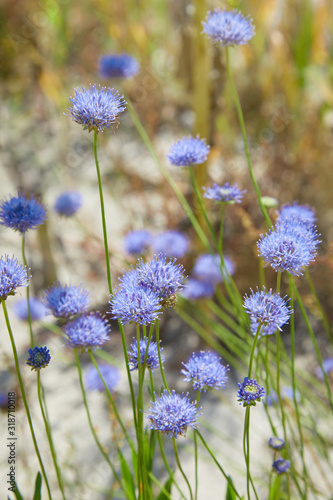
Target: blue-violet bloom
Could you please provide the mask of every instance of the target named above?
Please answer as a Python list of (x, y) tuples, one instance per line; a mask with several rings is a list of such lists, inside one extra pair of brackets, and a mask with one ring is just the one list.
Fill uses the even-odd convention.
[(214, 285), (223, 282), (229, 275), (232, 276), (235, 271), (235, 265), (233, 261), (228, 257), (224, 256), (224, 262), (226, 268), (222, 269), (223, 275), (221, 272), (221, 263), (220, 256), (217, 254), (213, 255), (209, 254), (203, 254), (197, 258), (193, 270), (193, 275), (198, 279), (210, 283)]
[(69, 217), (75, 214), (82, 205), (83, 203), (83, 199), (81, 193), (74, 191), (70, 191), (62, 193), (58, 196), (54, 205), (54, 210), (60, 215)]
[(149, 247), (152, 239), (152, 236), (150, 232), (145, 230), (135, 230), (128, 232), (124, 239), (124, 247), (127, 253), (135, 255), (139, 255), (145, 253)]
[[(31, 320), (36, 320), (36, 321), (40, 320), (46, 316), (48, 312), (44, 304), (41, 300), (37, 298), (31, 297), (29, 300), (29, 304)], [(13, 310), (17, 317), (23, 321), (28, 320), (28, 308), (26, 299), (21, 299), (14, 304)]]
[(180, 258), (184, 256), (188, 249), (189, 243), (188, 238), (180, 232), (175, 230), (170, 230), (159, 234), (155, 236), (152, 242), (152, 247), (155, 253), (162, 253), (169, 257)]
[(80, 316), (68, 322), (64, 327), (64, 332), (68, 338), (68, 345), (73, 348), (82, 348), (86, 350), (90, 348), (95, 349), (93, 348), (99, 347), (109, 339), (110, 327), (107, 321), (100, 313), (96, 312)]
[(195, 279), (196, 278), (190, 278), (184, 283), (184, 288), (181, 292), (181, 296), (188, 300), (192, 301), (197, 300), (203, 298), (211, 298), (214, 294), (214, 285), (208, 282)]
[(160, 397), (156, 397), (155, 401), (151, 403), (147, 417), (150, 422), (150, 429), (154, 430), (173, 437), (177, 437), (178, 435), (185, 436), (188, 427), (196, 428), (198, 412), (195, 402), (190, 402), (189, 394), (176, 394), (175, 390), (171, 391), (164, 390)]
[(45, 205), (41, 203), (38, 199), (32, 197), (27, 199), (25, 196), (20, 195), (11, 197), (7, 200), (4, 200), (0, 205), (0, 224), (18, 231), (23, 235), (27, 230), (38, 228), (47, 218)]
[[(146, 361), (146, 367), (153, 372), (159, 365), (158, 347), (156, 342), (150, 341), (147, 354)], [(132, 339), (135, 341), (130, 345), (130, 350), (128, 351), (128, 355), (130, 370), (138, 370), (138, 345), (136, 339)], [(147, 339), (140, 339), (140, 364), (144, 366), (144, 361), (146, 353), (147, 347)], [(162, 364), (165, 360), (164, 354), (161, 354), (161, 358)], [(160, 347), (160, 351), (164, 350)]]
[[(333, 359), (332, 357), (330, 358), (323, 359), (323, 364), (324, 370), (328, 376), (329, 375), (332, 373), (333, 373)], [(318, 366), (317, 371), (317, 375), (322, 381), (324, 378), (322, 368), (319, 366)]]
[(208, 13), (206, 20), (203, 24), (203, 33), (207, 34), (211, 40), (211, 41), (219, 44), (224, 47), (231, 45), (240, 45), (247, 44), (250, 39), (254, 36), (254, 29), (252, 21), (249, 17), (244, 17), (238, 10), (228, 11), (217, 8)]
[(198, 137), (187, 136), (189, 137), (184, 137), (180, 140), (174, 142), (169, 151), (167, 157), (170, 163), (175, 166), (190, 166), (194, 164), (200, 164), (204, 163), (207, 159), (209, 152), (210, 147), (206, 143), (205, 139), (201, 139), (197, 136)]
[[(110, 304), (112, 317), (122, 322), (122, 324), (133, 323), (145, 325), (153, 323), (158, 317), (161, 311), (161, 306), (159, 297), (155, 292), (142, 286), (136, 282), (132, 283), (128, 281), (128, 283), (123, 282), (119, 290), (111, 296)], [(133, 272), (133, 274), (127, 273), (130, 277), (135, 277), (137, 273)]]
[(284, 439), (274, 436), (269, 439), (268, 443), (271, 448), (278, 451), (282, 450), (285, 446), (285, 442)]
[(27, 287), (29, 283), (30, 276), (28, 276), (28, 269), (24, 266), (20, 265), (18, 261), (15, 257), (9, 257), (8, 254), (0, 257), (0, 303), (2, 300), (6, 300), (9, 295), (15, 295), (16, 292), (16, 288), (23, 287)]
[(244, 406), (242, 407), (251, 406), (255, 406), (256, 402), (260, 402), (262, 397), (265, 395), (265, 391), (263, 387), (258, 384), (256, 380), (250, 379), (247, 377), (245, 377), (243, 383), (238, 383), (239, 390), (237, 395), (238, 397), (238, 402)]
[(285, 473), (290, 470), (291, 467), (290, 462), (289, 460), (279, 459), (275, 461), (274, 461), (272, 465), (272, 466), (277, 474), (281, 474)]
[(314, 210), (308, 205), (300, 205), (295, 201), (294, 203), (288, 204), (283, 205), (278, 212), (278, 217), (277, 222), (285, 221), (291, 219), (300, 219), (305, 221), (311, 224), (315, 224), (317, 219)]
[[(120, 381), (120, 373), (118, 368), (114, 366), (108, 365), (100, 365), (99, 368), (101, 374), (110, 392), (114, 392), (116, 388)], [(85, 371), (85, 383), (87, 390), (96, 391), (105, 391), (105, 387), (103, 382), (97, 370), (93, 364)]]
[(182, 363), (185, 369), (181, 370), (181, 372), (185, 377), (184, 381), (192, 383), (194, 390), (197, 390), (205, 392), (210, 388), (219, 389), (220, 387), (224, 387), (228, 379), (227, 374), (229, 367), (221, 364), (221, 359), (216, 353), (209, 351), (200, 351), (191, 355), (187, 363)]
[(246, 192), (246, 190), (241, 191), (237, 184), (231, 185), (228, 182), (221, 186), (216, 183), (214, 183), (212, 187), (203, 187), (204, 192), (203, 196), (208, 199), (217, 201), (217, 202), (233, 204), (237, 203), (241, 203), (243, 196)]
[(103, 132), (105, 128), (109, 128), (118, 124), (118, 115), (125, 110), (125, 101), (118, 91), (113, 89), (94, 85), (89, 85), (89, 89), (81, 88), (83, 90), (75, 89), (75, 97), (69, 97), (72, 105), (68, 110), (70, 114), (65, 113), (66, 116), (72, 117), (72, 120), (81, 125), (90, 132), (93, 130), (97, 132)]
[(53, 315), (57, 318), (69, 319), (70, 317), (87, 312), (90, 301), (87, 290), (80, 286), (67, 285), (63, 286), (58, 282), (56, 282), (44, 292), (43, 300), (46, 306)]
[(26, 362), (27, 365), (31, 366), (31, 370), (39, 371), (40, 370), (48, 365), (51, 359), (51, 357), (49, 353), (49, 351), (46, 346), (44, 347), (37, 347), (37, 346), (32, 349), (29, 349), (29, 357)]
[(139, 64), (135, 58), (125, 53), (120, 54), (113, 54), (102, 56), (99, 61), (99, 73), (102, 78), (129, 78), (134, 76), (138, 73), (140, 68)]

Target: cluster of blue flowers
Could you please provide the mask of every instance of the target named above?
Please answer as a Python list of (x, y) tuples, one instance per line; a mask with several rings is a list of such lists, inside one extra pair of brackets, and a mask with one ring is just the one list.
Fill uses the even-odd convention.
[(74, 191), (69, 191), (63, 193), (58, 196), (56, 200), (54, 205), (54, 209), (58, 214), (66, 217), (70, 217), (76, 213), (83, 204), (83, 199), (81, 193)]
[(167, 157), (170, 163), (175, 166), (183, 166), (190, 167), (191, 165), (204, 163), (207, 159), (209, 152), (210, 147), (206, 143), (205, 139), (201, 139), (198, 137), (194, 137), (190, 136), (188, 137), (184, 137), (173, 144), (170, 149), (169, 153)]
[(203, 24), (203, 33), (208, 35), (212, 42), (217, 43), (223, 47), (231, 45), (241, 45), (246, 44), (254, 35), (254, 28), (252, 24), (252, 20), (243, 16), (241, 13), (236, 10), (232, 11), (227, 11), (224, 9), (217, 8), (213, 11), (208, 13), (206, 20)]
[(138, 73), (140, 68), (139, 64), (136, 59), (128, 54), (123, 53), (121, 54), (112, 54), (106, 55), (101, 57), (99, 63), (99, 72), (101, 77), (106, 79), (111, 78), (121, 78), (126, 79), (134, 76)]
[(5, 255), (0, 258), (0, 302), (7, 299), (8, 295), (15, 295), (17, 288), (22, 287), (27, 287), (29, 283), (30, 276), (28, 274), (28, 269), (24, 266), (20, 265), (18, 261), (14, 256), (12, 257)]
[[(115, 392), (116, 389), (120, 381), (120, 371), (115, 366), (102, 364), (98, 367), (101, 374), (110, 392)], [(85, 373), (85, 384), (87, 389), (91, 391), (97, 391), (101, 392), (105, 391), (105, 387), (103, 382), (97, 370), (94, 365), (90, 365), (87, 369)]]
[(189, 239), (182, 233), (175, 230), (170, 230), (162, 232), (154, 236), (149, 231), (143, 230), (138, 230), (134, 231), (130, 231), (126, 236), (124, 240), (124, 247), (127, 253), (134, 255), (144, 255), (151, 246), (153, 252), (157, 254), (161, 253), (166, 255), (166, 257), (182, 258), (186, 253), (189, 246)]
[(23, 234), (30, 229), (37, 229), (46, 219), (46, 207), (37, 199), (33, 197), (29, 198), (21, 195), (10, 197), (8, 200), (4, 200), (0, 205), (0, 224), (17, 231)]
[[(136, 340), (130, 345), (130, 350), (128, 351), (128, 355), (130, 370), (137, 370), (139, 363), (139, 357), (140, 359), (140, 364), (145, 366), (153, 372), (160, 365), (159, 361), (158, 348), (157, 343), (153, 341), (147, 342), (149, 341), (145, 338), (140, 339), (140, 357), (139, 355), (138, 344)], [(161, 361), (162, 363), (166, 360), (163, 354), (161, 354)], [(160, 347), (160, 352), (164, 349)]]
[(221, 358), (216, 353), (208, 351), (201, 351), (198, 353), (193, 353), (187, 362), (188, 363), (182, 363), (184, 368), (181, 372), (185, 377), (185, 381), (192, 383), (194, 389), (205, 392), (209, 389), (213, 388), (218, 389), (225, 386), (228, 379), (226, 374), (230, 367), (221, 365)]
[(228, 182), (221, 186), (216, 183), (214, 183), (212, 187), (203, 187), (204, 192), (205, 191), (203, 196), (208, 199), (217, 201), (217, 202), (230, 204), (241, 203), (243, 196), (246, 192), (246, 190), (240, 190), (237, 184), (231, 185)]

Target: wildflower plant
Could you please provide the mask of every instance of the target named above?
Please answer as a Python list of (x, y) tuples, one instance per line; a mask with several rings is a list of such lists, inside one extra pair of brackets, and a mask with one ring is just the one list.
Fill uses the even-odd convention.
[(203, 24), (203, 31), (210, 39), (213, 43), (217, 43), (222, 46), (225, 47), (229, 45), (240, 45), (247, 44), (249, 40), (251, 40), (254, 35), (254, 29), (252, 21), (249, 17), (244, 17), (238, 10), (228, 11), (224, 9), (217, 8), (208, 13), (206, 20)]
[(55, 202), (54, 207), (55, 212), (62, 216), (69, 217), (73, 216), (79, 209), (83, 203), (83, 199), (81, 194), (77, 191), (69, 191), (60, 194), (57, 198)]
[(65, 285), (63, 286), (58, 282), (55, 283), (44, 292), (43, 299), (45, 305), (51, 314), (56, 317), (66, 321), (72, 317), (87, 312), (89, 306), (90, 300), (88, 291), (83, 286)]
[(185, 376), (184, 381), (192, 383), (193, 389), (201, 392), (205, 392), (209, 389), (218, 389), (225, 386), (228, 379), (227, 374), (229, 367), (221, 364), (221, 358), (216, 353), (208, 351), (201, 351), (191, 355), (187, 363), (182, 363), (185, 368), (180, 371)]
[(29, 349), (29, 356), (26, 363), (31, 367), (31, 370), (33, 370), (37, 371), (42, 369), (49, 365), (51, 358), (49, 351), (46, 347), (39, 347), (35, 346), (33, 349)]
[(170, 163), (175, 166), (183, 166), (188, 167), (195, 164), (195, 165), (204, 163), (207, 159), (209, 152), (210, 147), (207, 144), (205, 139), (200, 139), (197, 135), (197, 137), (188, 136), (181, 139), (173, 143), (171, 147), (167, 156)]
[(28, 198), (22, 195), (18, 195), (16, 196), (12, 196), (7, 200), (2, 201), (0, 205), (0, 224), (19, 232), (22, 234), (26, 233), (29, 229), (36, 229), (45, 221), (47, 216), (46, 212), (46, 208), (41, 201), (33, 197)]

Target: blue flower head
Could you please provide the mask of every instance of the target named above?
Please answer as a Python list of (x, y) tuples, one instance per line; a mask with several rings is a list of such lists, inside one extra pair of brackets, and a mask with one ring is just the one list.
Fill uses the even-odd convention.
[(252, 21), (249, 17), (244, 17), (238, 10), (228, 11), (217, 8), (208, 13), (206, 20), (203, 24), (203, 33), (208, 35), (212, 42), (217, 43), (224, 47), (231, 45), (240, 45), (247, 44), (250, 39), (254, 36), (254, 29)]
[(125, 110), (125, 100), (120, 96), (118, 92), (113, 89), (94, 85), (89, 85), (89, 89), (81, 88), (83, 90), (75, 89), (75, 97), (69, 97), (72, 105), (68, 110), (70, 114), (65, 114), (72, 117), (72, 120), (81, 125), (90, 132), (93, 130), (97, 132), (103, 132), (105, 128), (109, 128), (118, 124), (118, 115)]
[(205, 139), (201, 139), (197, 136), (198, 137), (187, 136), (189, 137), (184, 137), (180, 140), (176, 141), (171, 147), (169, 153), (167, 157), (170, 163), (175, 166), (190, 166), (193, 164), (200, 164), (204, 163), (207, 159), (209, 152), (210, 147), (206, 143)]
[(293, 218), (282, 221), (266, 234), (261, 236), (257, 244), (260, 256), (262, 256), (266, 264), (271, 266), (275, 271), (280, 272), (286, 271), (293, 275), (297, 276), (303, 274), (303, 268), (308, 266), (315, 258), (317, 251), (317, 247), (320, 243), (319, 236), (314, 226), (306, 224), (303, 219), (297, 219)]
[(203, 298), (211, 298), (214, 294), (214, 285), (210, 283), (205, 281), (201, 281), (194, 278), (190, 278), (184, 283), (184, 288), (181, 292), (181, 296), (188, 300), (192, 301), (197, 300)]
[[(119, 370), (115, 366), (107, 365), (100, 365), (99, 369), (104, 380), (110, 392), (114, 392), (120, 380), (120, 374)], [(97, 370), (93, 364), (85, 371), (85, 382), (87, 390), (96, 391), (105, 391), (105, 387)]]
[(263, 387), (258, 384), (256, 380), (250, 379), (247, 377), (245, 377), (243, 383), (238, 383), (239, 390), (237, 395), (239, 403), (244, 405), (242, 407), (251, 406), (255, 406), (256, 402), (260, 402), (262, 397), (265, 395), (265, 391)]
[(197, 258), (193, 270), (193, 275), (198, 279), (212, 284), (213, 285), (223, 282), (225, 277), (228, 279), (228, 275), (233, 275), (235, 271), (235, 266), (232, 260), (224, 255), (225, 270), (223, 270), (223, 275), (221, 272), (221, 265), (220, 256), (217, 254), (213, 255), (209, 254), (203, 254)]
[(91, 348), (93, 349), (102, 345), (109, 339), (110, 326), (106, 320), (100, 313), (96, 312), (80, 316), (68, 322), (64, 327), (64, 331), (68, 338), (68, 345), (73, 348), (82, 348), (86, 350)]
[(269, 439), (268, 443), (271, 448), (278, 451), (282, 450), (285, 446), (285, 441), (281, 438), (279, 438), (275, 436), (274, 436)]
[(277, 222), (285, 221), (291, 219), (300, 219), (305, 221), (313, 225), (317, 221), (316, 216), (314, 210), (308, 205), (300, 205), (295, 201), (294, 203), (288, 204), (283, 205), (278, 213), (278, 217)]
[(64, 285), (63, 287), (58, 281), (45, 291), (43, 298), (45, 305), (56, 318), (68, 319), (73, 316), (87, 312), (90, 301), (87, 290), (80, 286)]
[(49, 353), (49, 351), (46, 346), (44, 347), (34, 347), (33, 349), (29, 349), (29, 357), (26, 362), (27, 365), (31, 366), (31, 370), (39, 371), (40, 370), (48, 365), (51, 359), (51, 357)]
[[(153, 372), (157, 368), (159, 367), (159, 360), (157, 343), (153, 341), (149, 342), (148, 350), (146, 360), (146, 367)], [(128, 352), (130, 370), (138, 370), (138, 345), (136, 339), (132, 339), (135, 341), (130, 345), (130, 349)], [(145, 354), (147, 349), (147, 339), (140, 339), (140, 364), (144, 365)], [(165, 358), (161, 353), (161, 359), (163, 364)], [(161, 351), (164, 348), (160, 348)]]
[(289, 471), (291, 467), (290, 465), (290, 461), (289, 460), (279, 459), (275, 461), (274, 461), (272, 465), (272, 466), (277, 474), (281, 474), (285, 473)]
[(170, 230), (159, 234), (153, 239), (152, 246), (155, 253), (162, 253), (169, 257), (180, 258), (184, 256), (188, 249), (189, 243), (188, 238), (180, 232), (175, 230)]
[(185, 369), (181, 370), (181, 372), (185, 377), (184, 381), (192, 383), (194, 390), (197, 390), (205, 392), (210, 388), (219, 389), (220, 387), (224, 387), (228, 379), (226, 374), (230, 367), (221, 365), (221, 358), (216, 353), (208, 351), (201, 351), (192, 354), (186, 364), (182, 363)]
[(156, 397), (155, 401), (151, 403), (147, 417), (150, 422), (150, 429), (163, 433), (172, 437), (177, 437), (178, 435), (185, 436), (188, 427), (196, 428), (198, 414), (198, 410), (194, 402), (190, 402), (189, 395), (183, 393), (180, 395), (175, 393), (175, 391), (169, 391), (165, 390), (160, 397)]
[[(327, 358), (323, 359), (323, 363), (324, 371), (325, 371), (327, 375), (329, 375), (333, 373), (333, 358), (331, 357), (329, 358)], [(317, 371), (317, 377), (323, 380), (324, 378), (322, 370), (320, 366), (318, 366)]]
[(292, 312), (291, 308), (287, 304), (288, 300), (286, 298), (282, 298), (279, 293), (273, 293), (271, 289), (267, 292), (265, 291), (267, 290), (259, 291), (257, 287), (257, 292), (255, 292), (251, 289), (252, 294), (249, 296), (245, 295), (243, 307), (250, 316), (252, 326), (251, 328), (253, 333), (255, 333), (259, 325), (266, 327), (261, 329), (261, 335), (269, 335), (274, 333), (277, 329), (281, 330), (281, 328), (289, 319)]
[(217, 201), (217, 202), (230, 204), (241, 203), (244, 193), (246, 193), (246, 190), (242, 191), (239, 189), (237, 184), (231, 185), (228, 182), (221, 186), (215, 183), (214, 183), (212, 187), (202, 187), (205, 192), (203, 196), (208, 199)]
[(127, 253), (131, 254), (136, 255), (144, 254), (147, 250), (151, 242), (152, 237), (150, 232), (145, 230), (135, 230), (130, 232), (125, 236), (124, 243), (124, 247)]
[(7, 200), (4, 200), (0, 205), (0, 224), (18, 231), (23, 235), (27, 230), (38, 228), (46, 219), (46, 208), (38, 199), (31, 197), (32, 198), (27, 198), (21, 195), (11, 197)]
[(184, 269), (182, 265), (176, 264), (176, 259), (167, 260), (166, 256), (162, 254), (159, 254), (154, 256), (151, 261), (144, 263), (142, 259), (140, 260), (136, 269), (138, 282), (141, 286), (155, 293), (164, 306), (173, 305), (166, 302), (170, 299), (175, 296), (177, 292), (183, 288), (183, 283), (185, 278), (184, 273)]
[(18, 260), (13, 257), (12, 258), (6, 255), (0, 257), (0, 303), (2, 300), (6, 300), (9, 295), (15, 295), (16, 291), (16, 288), (23, 287), (27, 287), (29, 283), (30, 276), (28, 276), (28, 271), (26, 267), (19, 264)]
[(102, 78), (129, 78), (134, 76), (138, 73), (140, 68), (137, 60), (133, 57), (125, 53), (121, 54), (114, 54), (106, 55), (101, 57), (99, 63), (99, 73)]
[(82, 205), (83, 203), (83, 199), (81, 193), (74, 191), (70, 191), (62, 193), (58, 197), (54, 205), (54, 210), (60, 215), (69, 217), (75, 214)]
[[(35, 320), (37, 321), (43, 318), (47, 315), (47, 310), (45, 306), (41, 300), (37, 298), (29, 298), (29, 303), (31, 320)], [(21, 299), (16, 302), (13, 309), (16, 316), (20, 319), (24, 321), (28, 319), (28, 314), (27, 299)]]

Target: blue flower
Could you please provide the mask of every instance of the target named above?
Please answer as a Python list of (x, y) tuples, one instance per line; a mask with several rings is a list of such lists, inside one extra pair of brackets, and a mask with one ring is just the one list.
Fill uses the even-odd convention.
[(319, 243), (318, 234), (314, 226), (306, 224), (300, 219), (288, 219), (277, 224), (274, 229), (269, 231), (266, 235), (261, 235), (260, 239), (257, 244), (260, 256), (262, 256), (266, 264), (271, 266), (275, 271), (280, 272), (286, 271), (295, 276), (301, 275), (303, 268), (309, 265), (314, 259), (316, 255)]
[(248, 17), (244, 17), (239, 11), (235, 10), (231, 11), (222, 10), (219, 8), (215, 8), (212, 12), (208, 12), (206, 20), (203, 24), (203, 33), (208, 35), (212, 42), (216, 42), (224, 47), (230, 45), (241, 45), (246, 44), (254, 35), (254, 28), (252, 24), (252, 20)]
[(272, 465), (272, 466), (277, 474), (282, 474), (287, 472), (291, 467), (290, 462), (289, 460), (279, 459), (275, 461), (274, 461)]
[(278, 213), (278, 217), (277, 222), (281, 222), (290, 219), (300, 219), (305, 221), (311, 224), (315, 224), (316, 220), (316, 216), (314, 210), (308, 205), (300, 205), (295, 201), (294, 203), (288, 204), (283, 205)]
[(171, 147), (168, 155), (166, 156), (171, 164), (177, 166), (190, 166), (193, 164), (200, 164), (204, 163), (207, 159), (209, 152), (210, 147), (206, 143), (205, 139), (201, 139), (197, 136), (198, 137), (187, 136), (189, 137), (184, 137), (180, 140), (176, 141)]
[(89, 85), (89, 89), (81, 88), (83, 90), (75, 89), (75, 97), (69, 97), (72, 105), (68, 110), (70, 114), (65, 114), (72, 117), (72, 120), (79, 124), (83, 125), (83, 128), (89, 131), (103, 132), (105, 128), (109, 128), (118, 123), (118, 115), (125, 110), (125, 102), (118, 92), (113, 89), (94, 85)]
[(279, 438), (275, 436), (274, 436), (269, 439), (268, 443), (271, 448), (278, 451), (282, 450), (285, 446), (285, 441), (281, 438)]
[(239, 390), (237, 395), (239, 403), (242, 404), (243, 402), (243, 407), (248, 406), (255, 406), (257, 401), (260, 402), (262, 397), (265, 395), (265, 391), (263, 387), (258, 384), (256, 380), (250, 379), (247, 377), (245, 377), (243, 383), (238, 383)]
[(214, 287), (211, 283), (203, 281), (198, 280), (194, 278), (190, 278), (184, 283), (184, 288), (181, 292), (181, 296), (188, 300), (192, 301), (203, 298), (211, 298), (214, 294)]
[(47, 307), (56, 318), (68, 319), (72, 316), (86, 312), (88, 309), (90, 301), (87, 290), (80, 286), (67, 286), (69, 285), (62, 286), (58, 281), (45, 291), (43, 298), (44, 302)]
[(124, 247), (127, 253), (131, 254), (138, 255), (142, 254), (146, 252), (151, 242), (152, 237), (149, 231), (143, 230), (135, 230), (130, 232), (125, 236), (124, 243)]
[(188, 427), (196, 428), (198, 414), (198, 410), (194, 402), (190, 402), (189, 395), (183, 393), (180, 395), (175, 393), (175, 391), (169, 391), (165, 390), (160, 397), (156, 397), (155, 401), (151, 403), (147, 417), (150, 422), (150, 429), (175, 437), (179, 435), (185, 436)]
[(96, 312), (80, 316), (68, 322), (64, 327), (64, 331), (68, 338), (68, 343), (71, 348), (83, 348), (86, 350), (90, 348), (100, 347), (103, 344), (109, 339), (110, 326), (104, 317), (100, 313)]
[(106, 55), (101, 57), (99, 63), (99, 73), (102, 78), (129, 78), (135, 76), (139, 71), (139, 64), (135, 58), (125, 53), (121, 54), (114, 54)]
[(225, 270), (223, 270), (223, 275), (221, 272), (221, 265), (220, 256), (217, 254), (213, 255), (209, 254), (203, 254), (197, 258), (193, 270), (193, 275), (198, 279), (212, 284), (213, 285), (223, 282), (225, 277), (228, 277), (228, 275), (233, 275), (235, 271), (235, 266), (232, 260), (224, 255)]
[(245, 295), (243, 305), (246, 311), (250, 316), (252, 327), (252, 332), (255, 333), (259, 325), (267, 327), (265, 330), (265, 328), (261, 329), (261, 335), (269, 335), (274, 333), (277, 329), (281, 330), (281, 328), (289, 319), (292, 312), (293, 312), (287, 304), (286, 298), (282, 298), (279, 293), (273, 293), (271, 289), (267, 292), (265, 291), (267, 290), (259, 291), (257, 287), (257, 292), (253, 292), (251, 288), (252, 295), (249, 296)]
[(241, 191), (237, 184), (231, 185), (228, 182), (221, 186), (215, 183), (214, 183), (212, 187), (203, 187), (203, 190), (205, 190), (204, 197), (208, 199), (214, 200), (218, 202), (228, 203), (230, 204), (241, 203), (244, 193), (246, 193), (246, 190)]
[(170, 259), (168, 262), (164, 254), (159, 254), (154, 256), (151, 261), (144, 263), (142, 259), (140, 260), (136, 269), (137, 273), (138, 283), (142, 286), (155, 293), (161, 301), (165, 302), (165, 300), (176, 294), (180, 290), (183, 288), (183, 283), (185, 278), (184, 273), (184, 269), (182, 265), (176, 264), (176, 259)]
[(33, 349), (29, 349), (29, 357), (26, 362), (27, 365), (31, 366), (31, 370), (39, 371), (40, 370), (48, 365), (51, 359), (51, 357), (49, 353), (49, 351), (46, 346), (44, 347), (34, 347)]
[(189, 243), (188, 238), (178, 231), (173, 230), (169, 230), (159, 234), (153, 239), (152, 245), (154, 252), (158, 253), (162, 253), (169, 257), (173, 257), (180, 258), (184, 256), (188, 249)]
[[(41, 300), (37, 298), (29, 298), (30, 314), (32, 320), (39, 320), (45, 317), (47, 313), (47, 309)], [(27, 299), (21, 299), (17, 302), (16, 302), (13, 308), (14, 312), (19, 319), (24, 320), (28, 320), (28, 314)]]
[(38, 228), (46, 219), (46, 208), (39, 200), (32, 197), (30, 199), (20, 195), (16, 196), (13, 196), (8, 199), (3, 201), (0, 206), (0, 224), (18, 231), (22, 234), (28, 230)]
[[(330, 358), (323, 359), (323, 364), (324, 370), (328, 376), (329, 375), (332, 373), (333, 373), (333, 359), (332, 357)], [(323, 380), (324, 378), (322, 370), (320, 366), (318, 366), (317, 371), (317, 377)]]
[(58, 196), (54, 205), (54, 210), (60, 215), (69, 217), (75, 214), (82, 205), (83, 203), (82, 195), (76, 191), (69, 191), (63, 193)]
[[(111, 296), (111, 300), (110, 302), (112, 317), (120, 321), (124, 324), (133, 322), (137, 324), (147, 325), (155, 321), (161, 311), (161, 305), (158, 295), (153, 291), (144, 287), (139, 285), (135, 280), (137, 276), (135, 270), (131, 273), (126, 273), (129, 278), (125, 278), (121, 285), (120, 289), (116, 293)], [(133, 278), (133, 282), (129, 280)]]
[(224, 387), (228, 379), (226, 374), (230, 367), (221, 365), (221, 358), (216, 353), (208, 351), (202, 351), (192, 354), (186, 364), (182, 362), (182, 365), (186, 368), (180, 371), (185, 377), (184, 381), (192, 383), (194, 390), (204, 391), (205, 392), (211, 388), (219, 389), (220, 387)]
[[(158, 347), (156, 342), (150, 341), (147, 354), (146, 363), (147, 368), (153, 372), (153, 370), (159, 367)], [(131, 350), (128, 353), (130, 370), (138, 370), (138, 347), (136, 339), (132, 339), (135, 341), (130, 346)], [(147, 339), (140, 339), (140, 364), (143, 365), (146, 351), (147, 347)], [(161, 353), (161, 359), (163, 364), (165, 358)], [(160, 348), (161, 352), (164, 348)]]
[[(100, 365), (99, 369), (104, 380), (110, 392), (114, 392), (120, 380), (120, 374), (119, 370), (115, 366), (107, 365)], [(97, 370), (93, 364), (85, 371), (85, 381), (87, 390), (105, 391), (105, 387)]]
[(12, 258), (6, 255), (0, 257), (0, 303), (2, 300), (6, 300), (9, 295), (15, 295), (16, 288), (23, 287), (27, 287), (29, 283), (30, 276), (28, 276), (28, 270), (25, 266), (21, 266), (18, 261), (14, 256)]

